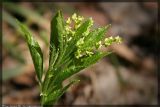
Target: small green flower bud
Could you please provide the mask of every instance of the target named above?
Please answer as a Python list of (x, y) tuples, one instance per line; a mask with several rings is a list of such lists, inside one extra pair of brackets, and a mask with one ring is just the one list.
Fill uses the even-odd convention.
[(110, 44), (117, 43), (117, 44), (121, 43), (122, 39), (123, 38), (121, 38), (118, 36), (114, 38), (112, 37), (106, 38), (104, 42), (104, 43), (106, 47), (112, 45)]
[(98, 49), (102, 47), (102, 41), (98, 41), (100, 42), (97, 42), (95, 46), (97, 50)]
[(77, 20), (77, 14), (75, 12), (72, 16), (72, 20), (75, 20), (73, 21)]
[(121, 39), (118, 35), (116, 38), (115, 36), (115, 40), (117, 44), (120, 44), (122, 41), (122, 37)]
[(81, 24), (80, 22), (79, 24), (75, 24), (75, 29), (79, 28)]
[(71, 20), (70, 17), (69, 17), (66, 22), (67, 24), (71, 24)]
[(94, 54), (94, 53), (90, 51), (86, 51), (85, 53), (90, 56)]
[(92, 18), (92, 17), (89, 18), (90, 22), (91, 27), (92, 26), (94, 22)]
[(81, 50), (78, 49), (75, 54), (75, 57), (78, 59), (84, 55), (81, 54)]
[(78, 20), (81, 21), (85, 20), (84, 19), (84, 17), (82, 16), (78, 16)]
[(73, 31), (71, 33), (73, 37), (75, 35), (75, 31)]
[(79, 47), (83, 44), (84, 44), (84, 38), (81, 38), (77, 41), (76, 46)]
[(65, 28), (67, 34), (70, 34), (72, 31), (70, 26), (68, 25), (66, 25)]
[(87, 31), (81, 34), (84, 36), (87, 36), (89, 33), (89, 29), (87, 29)]
[(71, 41), (72, 37), (70, 37), (66, 40), (68, 41)]
[(113, 37), (108, 37), (110, 38), (105, 38), (105, 39), (104, 43), (106, 47), (112, 44), (114, 41)]
[(66, 32), (67, 31), (71, 31), (71, 27), (67, 25), (65, 27)]

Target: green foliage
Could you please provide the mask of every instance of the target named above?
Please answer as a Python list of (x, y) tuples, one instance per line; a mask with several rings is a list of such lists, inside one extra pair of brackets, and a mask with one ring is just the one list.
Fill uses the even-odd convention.
[[(110, 38), (105, 39), (105, 34), (110, 26), (111, 25), (93, 30), (91, 30), (91, 26), (93, 25), (93, 20), (90, 18), (86, 20), (82, 17), (75, 14), (74, 14), (65, 21), (62, 15), (61, 11), (58, 11), (51, 21), (51, 29), (50, 42), (49, 63), (49, 67), (46, 73), (46, 75), (43, 71), (43, 55), (40, 48), (38, 44), (33, 38), (33, 36), (29, 32), (26, 26), (18, 22), (19, 26), (24, 34), (26, 38), (34, 64), (38, 79), (39, 79), (41, 91), (41, 104), (44, 105), (48, 105), (55, 104), (56, 102), (71, 85), (77, 82), (77, 80), (74, 80), (69, 83), (65, 86), (63, 86), (63, 81), (67, 79), (77, 73), (81, 70), (88, 67), (93, 64), (97, 62), (98, 60), (111, 53), (112, 52), (102, 52), (98, 49), (102, 46), (106, 46), (106, 47), (112, 44), (113, 43), (118, 43), (122, 42), (120, 37)], [(45, 78), (42, 81), (42, 76), (43, 74)]]
[(37, 41), (35, 40), (34, 39), (32, 35), (29, 31), (27, 27), (19, 22), (17, 20), (17, 22), (25, 36), (26, 41), (28, 45), (32, 58), (34, 65), (36, 73), (40, 83), (42, 82), (41, 78), (42, 80), (43, 70), (43, 55), (40, 47)]

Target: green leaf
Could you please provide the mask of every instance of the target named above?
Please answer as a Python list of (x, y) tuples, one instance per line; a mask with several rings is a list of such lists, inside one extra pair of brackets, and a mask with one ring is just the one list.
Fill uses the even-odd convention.
[(54, 17), (53, 18), (51, 22), (51, 30), (50, 45), (50, 56), (49, 60), (50, 58), (49, 62), (51, 65), (54, 61), (55, 62), (56, 59), (55, 56), (56, 53), (59, 53), (58, 57), (60, 60), (61, 55), (63, 52), (63, 44), (64, 46), (63, 41), (63, 36), (65, 32), (64, 25), (64, 21), (61, 11), (58, 11)]
[(84, 66), (77, 66), (73, 65), (69, 67), (68, 68), (61, 72), (56, 76), (54, 82), (53, 80), (53, 84), (58, 84), (62, 82), (66, 79), (77, 73), (81, 70), (85, 68)]
[(62, 88), (55, 90), (54, 90), (50, 93), (49, 93), (45, 102), (44, 105), (52, 105), (54, 101), (55, 104), (59, 98), (63, 95), (70, 86), (80, 81), (78, 80), (74, 80), (72, 81), (67, 85)]
[(89, 33), (89, 35), (84, 38), (84, 42), (86, 42), (79, 48), (83, 49), (88, 48), (95, 46), (95, 42), (96, 43), (99, 41), (104, 39), (106, 31), (108, 30), (109, 26), (107, 27), (99, 28)]
[(88, 30), (92, 25), (92, 21), (93, 20), (89, 19), (87, 20), (83, 23), (82, 24), (76, 31), (75, 34), (76, 38), (74, 39), (78, 40), (82, 37), (84, 36), (82, 34)]
[(42, 82), (41, 79), (42, 79), (43, 71), (43, 55), (40, 47), (37, 41), (35, 40), (27, 27), (18, 21), (17, 22), (18, 24), (25, 37), (27, 43), (31, 54), (35, 69), (37, 76), (40, 82)]
[(84, 66), (85, 67), (87, 67), (95, 63), (99, 60), (105, 56), (110, 54), (112, 52), (98, 52), (93, 55), (85, 58), (82, 58), (80, 64)]
[(62, 63), (58, 65), (60, 66), (57, 66), (57, 69), (53, 69), (55, 68), (49, 70), (46, 75), (43, 85), (43, 91), (45, 92), (49, 90), (52, 90), (54, 88), (49, 86), (53, 86), (57, 84), (54, 84), (53, 80), (54, 82), (59, 73), (63, 71), (63, 69), (67, 69), (68, 65), (71, 63), (72, 60), (69, 56), (68, 59), (67, 59)]
[[(81, 61), (77, 61), (77, 63), (74, 63), (76, 64), (69, 67), (63, 71), (58, 74), (55, 78), (53, 82), (53, 84), (57, 84), (60, 83), (66, 79), (77, 73), (81, 70), (95, 63), (102, 58), (107, 55), (111, 53), (112, 52), (98, 52), (93, 55), (89, 57), (84, 57), (86, 58), (81, 59)], [(74, 62), (76, 62), (75, 60)]]

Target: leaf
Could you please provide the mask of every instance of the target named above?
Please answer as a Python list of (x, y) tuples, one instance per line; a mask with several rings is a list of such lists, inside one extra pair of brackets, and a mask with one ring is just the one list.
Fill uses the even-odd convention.
[[(61, 11), (58, 11), (54, 17), (53, 18), (51, 22), (51, 31), (50, 46), (50, 55), (49, 66), (50, 68), (48, 69), (53, 69), (53, 70), (50, 70), (48, 71), (50, 75), (51, 72), (54, 73), (56, 72), (54, 70), (53, 68), (55, 68), (55, 66), (57, 66), (61, 59), (63, 55), (63, 51), (65, 50), (63, 47), (63, 37), (65, 29), (64, 28), (64, 21)], [(44, 89), (46, 90), (46, 86), (47, 88), (50, 83), (52, 79), (50, 77), (48, 80), (48, 75), (46, 75), (45, 80), (44, 86), (45, 85)], [(56, 76), (55, 74), (53, 75)]]
[(63, 31), (65, 31), (64, 26), (64, 21), (61, 11), (58, 11), (54, 17), (53, 18), (51, 22), (51, 30), (50, 45), (50, 56), (49, 60), (50, 58), (49, 63), (51, 64), (56, 60), (55, 57), (56, 52), (60, 53), (59, 54), (58, 56), (60, 59), (62, 52), (63, 54), (63, 44), (64, 46), (63, 41), (63, 36), (65, 32)]
[(40, 47), (37, 41), (35, 40), (34, 39), (28, 28), (24, 25), (18, 21), (17, 22), (17, 23), (19, 26), (24, 35), (30, 51), (34, 65), (37, 76), (39, 81), (41, 82), (42, 77), (43, 73), (43, 55)]
[(92, 21), (93, 20), (89, 19), (87, 20), (83, 23), (82, 24), (76, 31), (75, 34), (76, 39), (74, 40), (79, 40), (82, 36), (83, 38), (82, 34), (88, 30), (92, 25), (92, 23), (91, 25)]
[(86, 58), (81, 59), (81, 63), (79, 63), (85, 67), (87, 67), (95, 63), (99, 60), (105, 56), (110, 54), (112, 52), (98, 52), (93, 55)]
[[(81, 61), (76, 61), (78, 62), (74, 64), (76, 65), (73, 65), (61, 72), (56, 76), (53, 82), (53, 84), (58, 84), (65, 80), (66, 79), (77, 73), (81, 70), (97, 62), (98, 60), (111, 53), (112, 52), (97, 52), (97, 53), (89, 57), (84, 57), (86, 58), (81, 59)], [(74, 62), (76, 62), (75, 60)]]
[(72, 81), (67, 85), (60, 89), (54, 90), (50, 93), (49, 93), (45, 102), (44, 105), (52, 105), (54, 101), (54, 103), (58, 102), (56, 101), (59, 100), (59, 99), (66, 91), (70, 86), (80, 81), (78, 80), (74, 80)]
[(55, 79), (56, 79), (59, 74), (59, 73), (63, 71), (63, 69), (67, 69), (68, 65), (72, 62), (72, 60), (69, 56), (68, 59), (66, 59), (61, 65), (60, 63), (58, 67), (57, 65), (57, 69), (54, 69), (54, 68), (48, 71), (45, 78), (43, 85), (43, 91), (45, 91), (45, 92), (49, 90), (53, 90), (51, 89), (54, 88), (49, 86), (53, 86), (57, 84), (54, 84)]
[(84, 42), (85, 42), (81, 47), (81, 49), (89, 48), (95, 46), (95, 42), (96, 43), (101, 40), (104, 39), (106, 31), (108, 30), (109, 26), (107, 27), (99, 28), (89, 33), (89, 35), (84, 38)]
[(72, 65), (72, 66), (59, 73), (55, 78), (55, 81), (54, 79), (53, 84), (58, 84), (62, 82), (66, 79), (77, 73), (81, 70), (85, 68), (84, 66), (78, 66)]

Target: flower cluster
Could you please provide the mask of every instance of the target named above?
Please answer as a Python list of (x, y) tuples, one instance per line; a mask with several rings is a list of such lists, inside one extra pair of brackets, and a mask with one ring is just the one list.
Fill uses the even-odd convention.
[[(84, 56), (92, 56), (96, 51), (103, 46), (107, 47), (114, 43), (119, 43), (117, 44), (121, 43), (122, 39), (119, 36), (115, 37), (110, 37), (106, 38), (103, 40), (99, 40), (95, 42), (94, 41), (90, 41), (90, 42), (87, 46), (87, 42), (85, 42), (89, 39), (85, 39), (94, 31), (90, 31), (92, 30), (90, 29), (93, 24), (93, 22), (92, 18), (89, 18), (89, 23), (87, 28), (85, 32), (82, 33), (81, 37), (76, 43), (77, 51), (75, 53), (75, 57), (78, 59)], [(66, 37), (67, 41), (71, 41), (74, 37), (77, 29), (81, 26), (84, 21), (84, 18), (82, 16), (78, 16), (78, 15), (74, 13), (71, 17), (68, 17), (67, 21), (66, 19), (66, 24), (65, 28), (66, 32), (65, 39)], [(98, 31), (96, 32), (103, 30), (103, 28), (98, 28)], [(100, 36), (98, 35), (93, 35), (96, 36)], [(105, 29), (108, 27), (104, 27)]]
[[(75, 13), (70, 17), (69, 16), (67, 20), (66, 21), (66, 25), (65, 26), (66, 34), (68, 34), (63, 36), (68, 40), (66, 41), (71, 41), (71, 40), (75, 34), (76, 29), (78, 29), (82, 23), (84, 19), (82, 16), (77, 16), (77, 14)], [(71, 27), (72, 26), (74, 27)]]
[(85, 44), (84, 40), (83, 39), (85, 38), (81, 38), (77, 43), (78, 45), (77, 46), (78, 48), (75, 54), (76, 58), (79, 59), (80, 57), (87, 56), (91, 56), (92, 55), (99, 49), (103, 46), (107, 47), (113, 44), (114, 43), (120, 44), (122, 41), (122, 39), (118, 36), (116, 37), (111, 37), (105, 38), (105, 40), (103, 41), (99, 41), (96, 43), (95, 44), (93, 47), (91, 47), (83, 49), (80, 48), (81, 45)]
[(112, 45), (114, 43), (120, 44), (122, 42), (122, 38), (118, 37), (120, 36), (114, 37), (110, 36), (112, 37), (105, 38), (104, 43), (104, 44), (106, 47)]

